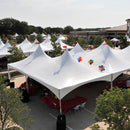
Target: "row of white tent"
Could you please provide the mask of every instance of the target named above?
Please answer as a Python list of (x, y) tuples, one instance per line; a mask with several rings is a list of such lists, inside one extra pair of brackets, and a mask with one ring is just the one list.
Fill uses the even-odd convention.
[[(21, 48), (24, 54), (29, 55), (32, 53), (38, 48), (39, 44), (42, 46), (43, 51), (52, 51), (53, 49), (53, 47), (51, 43), (52, 43), (50, 39), (51, 39), (51, 37), (49, 34), (48, 36), (42, 43), (38, 43), (40, 42), (36, 39), (35, 40), (32, 44), (26, 37), (25, 40), (23, 42), (16, 46), (19, 48)], [(10, 55), (9, 51), (8, 53), (9, 47), (11, 47), (10, 42), (9, 44), (8, 40), (6, 44), (3, 44), (2, 40), (0, 38), (0, 57), (6, 56)], [(62, 39), (62, 35), (60, 35), (56, 42), (57, 43), (59, 43), (62, 49), (67, 49), (65, 48), (70, 49), (74, 48), (70, 46), (64, 43), (63, 43), (61, 39)]]
[(40, 44), (39, 46), (35, 52), (27, 58), (18, 62), (8, 64), (9, 69), (12, 68), (24, 74), (25, 74), (27, 78), (28, 76), (42, 84), (52, 91), (60, 100), (70, 92), (80, 86), (84, 84), (96, 81), (107, 81), (111, 82), (124, 71), (130, 70), (130, 46), (124, 49), (120, 50), (115, 50), (110, 47), (104, 42), (99, 46), (99, 47), (89, 52), (87, 52), (81, 48), (78, 43), (71, 51), (66, 50), (62, 55), (58, 57), (52, 58), (45, 54), (42, 50), (42, 46)]
[[(62, 40), (66, 40), (67, 38), (60, 34), (58, 37), (58, 39)], [(50, 38), (51, 40), (51, 38), (50, 34), (46, 35), (43, 33), (41, 35), (43, 38), (44, 36), (46, 40), (46, 37)], [(29, 35), (35, 36), (39, 35), (38, 34), (34, 32)], [(13, 36), (15, 37), (19, 36), (16, 32)]]

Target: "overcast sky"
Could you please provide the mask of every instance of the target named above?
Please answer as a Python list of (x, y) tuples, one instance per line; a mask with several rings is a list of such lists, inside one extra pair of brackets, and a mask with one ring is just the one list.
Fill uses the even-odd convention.
[(85, 28), (106, 27), (111, 27), (126, 24), (126, 19), (130, 18), (130, 0), (0, 0), (0, 19), (7, 18), (14, 18), (21, 21), (26, 21), (29, 25), (40, 26), (44, 28), (47, 27), (66, 27), (64, 26), (70, 25), (75, 28)]

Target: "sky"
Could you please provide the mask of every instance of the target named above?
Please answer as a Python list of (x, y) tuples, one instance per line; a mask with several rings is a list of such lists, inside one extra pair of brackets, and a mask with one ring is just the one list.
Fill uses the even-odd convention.
[(77, 28), (86, 28), (107, 27), (112, 27), (126, 24), (126, 19), (130, 19), (130, 0), (0, 0), (0, 19), (7, 18), (13, 18), (18, 20), (27, 22), (29, 25), (40, 26), (44, 28), (49, 27), (63, 27), (63, 28), (69, 25), (76, 29)]

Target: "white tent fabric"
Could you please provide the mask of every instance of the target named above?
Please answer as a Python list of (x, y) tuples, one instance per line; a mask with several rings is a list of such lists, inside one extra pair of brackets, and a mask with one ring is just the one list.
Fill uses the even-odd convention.
[(14, 37), (20, 36), (16, 33), (15, 32)]
[(62, 40), (58, 38), (56, 42), (54, 43), (59, 43), (62, 49), (67, 49), (65, 48), (69, 49), (72, 49), (73, 47), (66, 44), (61, 41)]
[(111, 41), (116, 42), (120, 40), (116, 38), (112, 38), (114, 39), (111, 39)]
[(2, 41), (0, 37), (0, 48), (1, 50), (4, 46), (4, 43)]
[(9, 47), (11, 47), (11, 45), (8, 40), (7, 40), (3, 48), (1, 49), (0, 50), (0, 58), (5, 56), (12, 55), (8, 52), (9, 48)]
[(62, 40), (66, 40), (66, 38), (62, 35), (60, 34), (58, 38), (58, 39)]
[(41, 35), (42, 37), (46, 37), (46, 36), (43, 32)]
[[(70, 92), (80, 86), (87, 83), (95, 81), (111, 81), (111, 75), (113, 75), (113, 80), (121, 73), (126, 70), (130, 70), (130, 60), (129, 56), (130, 52), (129, 47), (120, 51), (115, 51), (112, 49), (107, 45), (103, 45), (93, 51), (89, 53), (85, 53), (80, 51), (80, 56), (79, 53), (75, 53), (75, 55), (71, 56), (71, 54), (66, 50), (63, 55), (55, 58), (51, 58), (44, 53), (43, 53), (41, 45), (39, 45), (38, 49), (32, 55), (25, 59), (21, 61), (14, 63), (8, 64), (9, 68), (13, 68), (25, 74), (39, 82), (44, 85), (48, 88), (60, 99), (61, 99)], [(91, 66), (88, 62), (91, 58), (95, 63)], [(100, 71), (99, 68), (100, 65), (103, 65), (105, 69), (104, 71)], [(77, 59), (79, 56), (82, 57), (82, 61), (80, 62), (79, 63)], [(122, 57), (119, 56), (122, 55)], [(123, 53), (124, 55), (121, 54)]]
[(49, 33), (46, 37), (49, 39), (51, 39), (51, 35)]
[(74, 56), (78, 53), (86, 53), (86, 51), (82, 49), (80, 45), (79, 44), (78, 42), (76, 45), (70, 52), (71, 55)]
[(51, 41), (48, 37), (41, 43), (42, 47), (43, 49), (44, 47), (44, 51), (49, 51), (53, 50), (53, 47), (51, 43)]
[(37, 33), (33, 32), (32, 34), (29, 35), (37, 36)]
[(28, 50), (29, 50), (30, 53), (35, 52), (38, 47), (40, 43), (36, 38), (33, 43)]
[(126, 33), (125, 37), (126, 35), (127, 42), (130, 42), (130, 39), (128, 35)]
[(10, 45), (9, 40), (7, 40), (4, 47), (11, 47), (11, 43)]
[(31, 41), (30, 43), (26, 37), (25, 40), (21, 43), (18, 45), (17, 46), (17, 47), (22, 49), (23, 53), (28, 53), (29, 52), (29, 48), (32, 46)]

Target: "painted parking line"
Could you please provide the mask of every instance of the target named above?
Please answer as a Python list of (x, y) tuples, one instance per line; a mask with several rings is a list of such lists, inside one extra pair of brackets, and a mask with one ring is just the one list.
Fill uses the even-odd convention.
[(92, 114), (95, 114), (93, 112), (85, 108), (84, 109), (84, 110)]
[[(56, 120), (57, 120), (56, 116), (55, 116), (51, 113), (48, 114), (52, 117)], [(66, 127), (70, 130), (75, 130), (70, 127), (70, 126), (66, 125)]]

